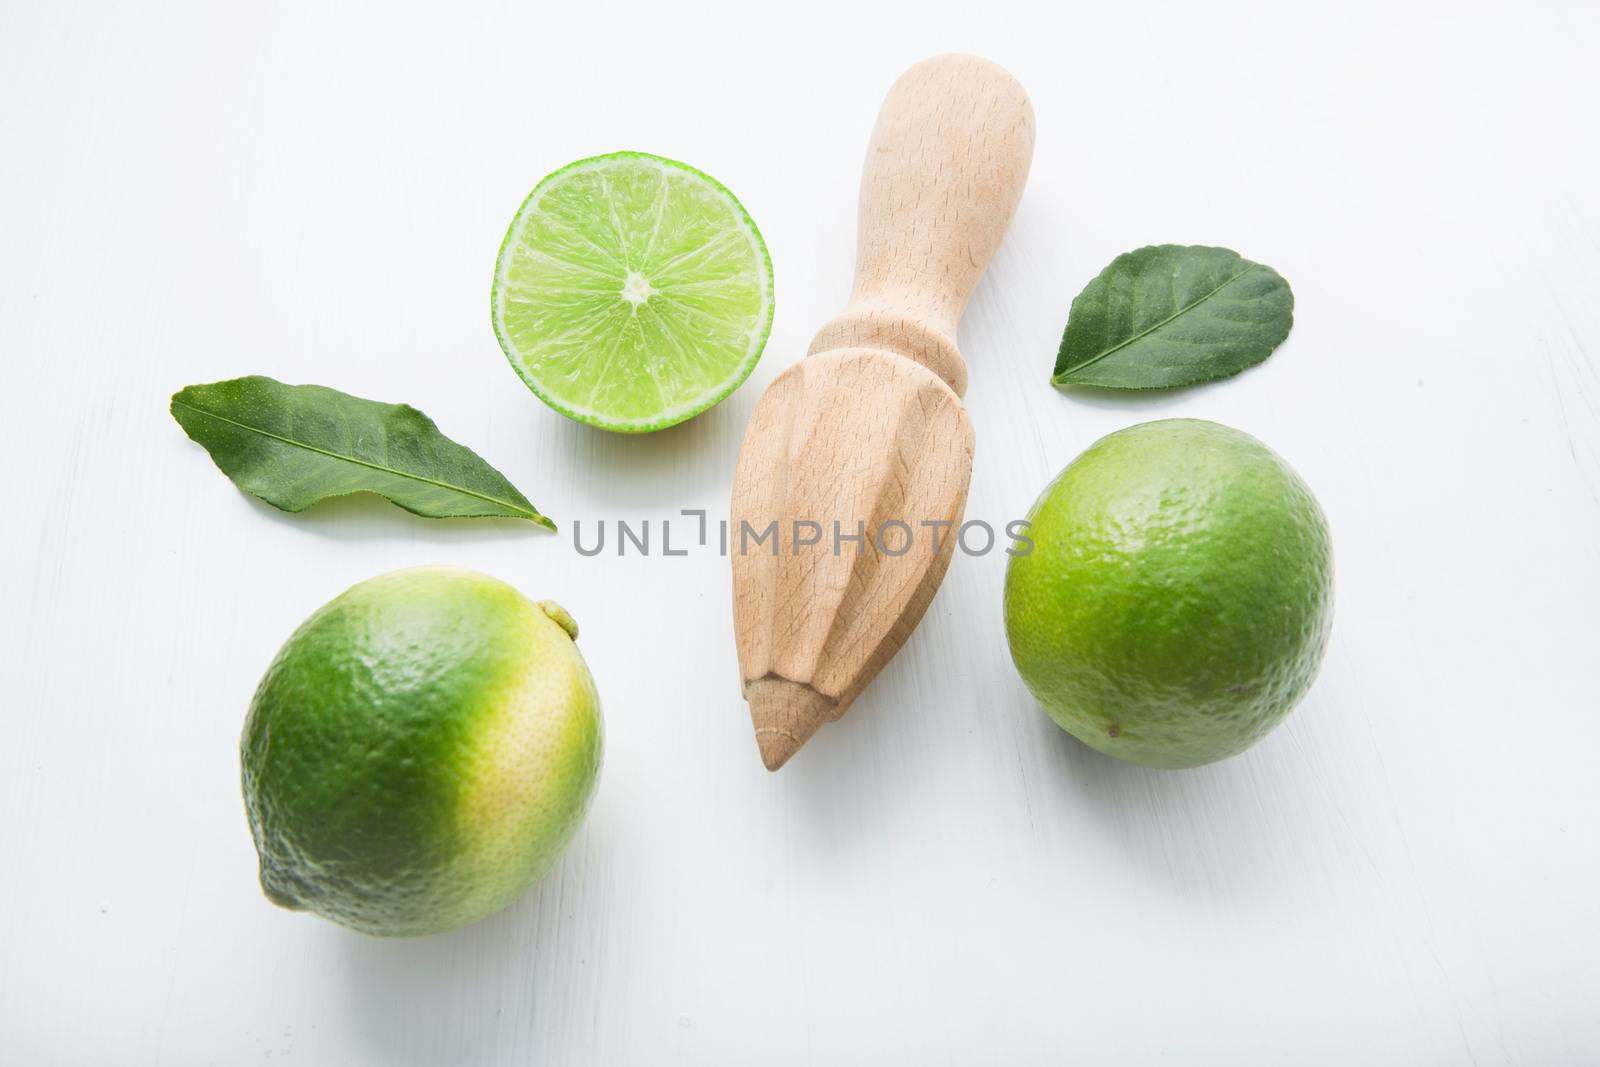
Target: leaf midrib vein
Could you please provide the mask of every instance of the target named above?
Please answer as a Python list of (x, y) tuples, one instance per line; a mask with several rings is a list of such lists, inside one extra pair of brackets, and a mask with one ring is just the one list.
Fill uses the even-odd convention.
[(1210, 299), (1237, 280), (1254, 270), (1259, 268), (1260, 264), (1249, 264), (1243, 270), (1227, 279), (1208, 292), (1175, 311), (1171, 315), (1132, 335), (1126, 339), (1083, 362), (1070, 367), (1057, 376), (1058, 380), (1094, 365), (1118, 351), (1155, 332), (1184, 314)]
[(537, 517), (538, 513), (514, 503), (458, 486), (392, 468), (351, 456), (343, 455), (254, 426), (179, 400), (173, 400), (174, 405), (217, 420), (279, 442), (330, 458), (347, 462), (373, 470), (422, 483), (492, 503), (531, 517)]

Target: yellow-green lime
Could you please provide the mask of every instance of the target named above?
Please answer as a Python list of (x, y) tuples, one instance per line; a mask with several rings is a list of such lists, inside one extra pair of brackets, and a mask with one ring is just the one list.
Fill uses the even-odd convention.
[(1209, 421), (1174, 419), (1140, 424), (1104, 437), (1079, 456), (1044, 491), (1029, 514), (1032, 551), (1009, 560), (1004, 596), (1005, 626), (1013, 658), (1025, 683), (1057, 723), (1094, 749), (1149, 767), (1191, 767), (1244, 751), (1279, 723), (1310, 686), (1323, 655), (1332, 617), (1332, 564), (1328, 526), (1310, 490), (1283, 460), (1250, 435)]
[(285, 643), (256, 690), (242, 738), (243, 789), (265, 894), (283, 907), (308, 910), (366, 933), (389, 936), (430, 934), (471, 923), (506, 906), (550, 868), (580, 825), (593, 792), (601, 761), (602, 723), (596, 687), (575, 645), (576, 626), (563, 609), (549, 602), (533, 603), (505, 583), (462, 568), (432, 567), (396, 571), (356, 585), (315, 612)]
[(637, 152), (621, 152), (577, 161), (541, 180), (518, 211), (500, 249), (491, 296), (495, 334), (513, 367), (535, 394), (564, 415), (611, 430), (642, 433), (682, 422), (724, 399), (749, 375), (764, 348), (773, 315), (772, 263), (757, 227), (732, 193), (706, 174), (676, 161)]

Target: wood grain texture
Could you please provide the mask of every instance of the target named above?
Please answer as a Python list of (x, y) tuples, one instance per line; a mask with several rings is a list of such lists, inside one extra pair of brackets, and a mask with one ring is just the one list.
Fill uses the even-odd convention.
[[(757, 404), (736, 471), (733, 528), (734, 629), (759, 751), (769, 771), (780, 768), (825, 722), (839, 718), (900, 647), (920, 620), (949, 564), (966, 498), (972, 459), (972, 427), (958, 399), (949, 387), (918, 363), (871, 349), (829, 351), (803, 360), (778, 379)], [(750, 537), (776, 523), (770, 542), (756, 545)]]
[[(1591, 128), (1600, 9), (1582, 4), (1274, 4), (937, 3), (669, 4), (257, 4), (11, 0), (0, 5), (0, 478), (8, 505), (0, 542), (0, 1064), (309, 1067), (1180, 1065), (1184, 1067), (1588, 1067), (1599, 1049), (1600, 695), (1593, 666), (1600, 569), (1600, 150)], [(958, 329), (976, 450), (965, 515), (997, 524), (1021, 516), (1059, 469), (1100, 436), (1153, 417), (1212, 418), (1257, 435), (1297, 468), (1325, 506), (1335, 541), (1337, 619), (1322, 676), (1284, 725), (1243, 756), (1190, 772), (1143, 771), (1093, 754), (1050, 722), (1016, 676), (1002, 633), (1003, 554), (962, 551), (913, 635), (854, 703), (777, 776), (752, 757), (717, 522), (756, 402), (849, 299), (862, 157), (884, 89), (913, 62), (953, 47), (995, 57), (1029, 89), (1039, 128), (1027, 192)], [(508, 910), (466, 930), (417, 941), (374, 941), (264, 901), (239, 791), (238, 738), (253, 687), (291, 629), (342, 588), (388, 569), (432, 563), (474, 567), (569, 609), (605, 706), (606, 759), (590, 818), (551, 875)], [(571, 160), (620, 147), (677, 156), (726, 182), (758, 221), (776, 262), (777, 310), (767, 357), (729, 400), (685, 425), (636, 439), (569, 423), (527, 393), (496, 346), (487, 302), (495, 251), (516, 208), (539, 177)], [(413, 402), (472, 445), (560, 522), (560, 537), (509, 521), (437, 523), (352, 498), (290, 517), (239, 493), (165, 412), (178, 387), (251, 372)], [(1272, 358), (1226, 383), (1132, 398), (1055, 391), (1047, 382), (1071, 297), (1119, 252), (1164, 241), (1226, 245), (1283, 272), (1297, 296), (1295, 331)], [(652, 555), (618, 554), (617, 521), (652, 522)]]
[[(762, 762), (776, 771), (826, 722), (839, 718), (911, 635), (942, 580), (955, 546), (971, 474), (973, 434), (961, 401), (967, 371), (954, 339), (963, 309), (1008, 228), (1026, 181), (1034, 144), (1033, 109), (1020, 85), (1004, 69), (976, 57), (950, 54), (918, 63), (896, 81), (882, 107), (867, 152), (861, 189), (856, 279), (848, 307), (817, 334), (806, 359), (775, 381), (756, 408), (736, 468), (732, 505), (734, 626), (746, 696)], [(770, 552), (746, 538), (774, 524), (776, 533)]]
[(969, 55), (946, 55), (918, 63), (896, 81), (882, 107), (868, 149), (861, 182), (855, 281), (847, 309), (821, 328), (811, 345), (810, 354), (862, 346), (906, 355), (938, 374), (959, 396), (966, 391), (966, 367), (956, 345), (957, 327), (967, 302), (1005, 234), (1025, 187), (1034, 149), (1035, 119), (1031, 103), (1018, 81), (994, 63)]

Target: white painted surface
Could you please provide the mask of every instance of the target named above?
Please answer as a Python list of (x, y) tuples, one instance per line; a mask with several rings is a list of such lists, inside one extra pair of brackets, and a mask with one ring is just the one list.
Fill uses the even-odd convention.
[[(736, 4), (265, 5), (28, 3), (0, 8), (0, 428), (9, 519), (0, 528), (0, 1063), (213, 1064), (1591, 1063), (1600, 1058), (1600, 689), (1594, 675), (1600, 572), (1600, 162), (1594, 137), (1600, 21), (1593, 6), (1462, 5), (1407, 12), (1390, 5)], [(998, 521), (1021, 514), (1052, 474), (1100, 434), (1153, 416), (1207, 416), (1257, 433), (1316, 488), (1336, 532), (1339, 613), (1323, 677), (1286, 726), (1243, 757), (1196, 772), (1151, 773), (1099, 758), (1056, 729), (1031, 702), (1008, 661), (998, 612), (1004, 557), (960, 558), (910, 645), (856, 705), (775, 777), (761, 769), (738, 695), (725, 560), (580, 558), (570, 524), (726, 509), (733, 458), (752, 403), (846, 296), (859, 159), (882, 92), (917, 57), (956, 48), (998, 59), (1030, 88), (1039, 118), (1038, 154), (1023, 208), (964, 324), (978, 452), (969, 515)], [(570, 608), (606, 702), (609, 752), (594, 814), (557, 870), (514, 908), (474, 928), (412, 943), (373, 941), (263, 900), (237, 790), (236, 740), (250, 691), (281, 640), (314, 607), (361, 577), (426, 561), (475, 566)], [(568, 423), (529, 396), (499, 354), (488, 323), (488, 282), (501, 231), (535, 180), (573, 158), (622, 147), (658, 151), (703, 166), (737, 192), (764, 230), (777, 266), (778, 313), (766, 359), (734, 398), (688, 426), (631, 440)], [(564, 524), (559, 538), (503, 522), (427, 523), (376, 502), (343, 501), (290, 517), (241, 496), (165, 414), (177, 386), (254, 372), (419, 404)], [(1046, 380), (1070, 297), (1118, 251), (1159, 241), (1225, 243), (1284, 272), (1299, 299), (1293, 337), (1266, 365), (1213, 387), (1126, 399), (1061, 395)]]

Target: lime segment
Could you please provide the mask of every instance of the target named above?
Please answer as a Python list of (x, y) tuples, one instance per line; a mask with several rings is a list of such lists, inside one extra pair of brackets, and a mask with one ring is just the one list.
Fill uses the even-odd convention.
[(512, 366), (536, 395), (566, 416), (611, 430), (642, 433), (680, 423), (721, 401), (749, 375), (764, 348), (773, 313), (772, 267), (762, 236), (737, 199), (714, 179), (682, 163), (642, 153), (624, 152), (578, 161), (541, 180), (519, 210), (499, 252), (492, 297), (495, 332)]

